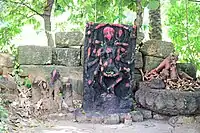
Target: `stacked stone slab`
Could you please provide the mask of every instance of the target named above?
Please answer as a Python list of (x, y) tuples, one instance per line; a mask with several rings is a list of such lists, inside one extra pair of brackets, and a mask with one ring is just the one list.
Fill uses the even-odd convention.
[(20, 65), (20, 67), (23, 71), (23, 72), (19, 74), (22, 76), (26, 76), (31, 75), (31, 77), (40, 76), (44, 77), (48, 80), (50, 78), (50, 74), (53, 69), (57, 69), (60, 73), (61, 75), (61, 79), (65, 79), (63, 78), (68, 77), (71, 79), (72, 83), (72, 88), (77, 94), (79, 98), (80, 96), (78, 95), (82, 95), (83, 89), (83, 85), (82, 78), (83, 68), (81, 65), (81, 50), (80, 45), (82, 42), (83, 34), (76, 32), (63, 33), (59, 32), (60, 33), (56, 33), (56, 46), (57, 47), (53, 48), (46, 46), (29, 46), (31, 45), (23, 46), (19, 46), (18, 49), (18, 61)]
[[(163, 60), (164, 59), (172, 53), (174, 53), (174, 45), (170, 42), (163, 41), (159, 40), (151, 40), (144, 42), (144, 43), (140, 49), (141, 54), (142, 53), (144, 65), (143, 70), (145, 72), (147, 72), (157, 67)], [(178, 71), (183, 71), (190, 75), (191, 77), (196, 78), (196, 75), (197, 69), (193, 64), (189, 63), (178, 63), (177, 66)]]
[(142, 53), (144, 57), (144, 63), (145, 61), (144, 67), (144, 71), (148, 71), (152, 70), (152, 69), (157, 67), (163, 60), (165, 58), (171, 54), (169, 53), (173, 53), (174, 51), (174, 47), (172, 43), (158, 40), (150, 40), (146, 42), (145, 42), (143, 46), (142, 46), (140, 50)]

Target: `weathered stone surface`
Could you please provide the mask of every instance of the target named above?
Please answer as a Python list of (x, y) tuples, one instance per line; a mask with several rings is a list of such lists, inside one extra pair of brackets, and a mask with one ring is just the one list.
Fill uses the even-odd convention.
[(1, 76), (0, 79), (0, 93), (4, 94), (5, 93), (12, 94), (16, 94), (17, 92), (17, 85), (12, 77), (8, 76), (9, 77), (5, 78)]
[(81, 50), (81, 64), (83, 67), (84, 63), (84, 47), (82, 45)]
[(125, 125), (131, 126), (132, 124), (132, 119), (125, 119), (124, 124)]
[(140, 70), (136, 68), (134, 70), (134, 74), (141, 74)]
[(177, 63), (177, 67), (178, 71), (182, 71), (186, 73), (190, 76), (195, 79), (196, 78), (197, 68), (195, 67), (196, 66), (191, 63)]
[(131, 112), (132, 120), (135, 122), (139, 122), (143, 121), (143, 116), (141, 112), (139, 111), (133, 111)]
[(45, 46), (33, 46), (27, 45), (29, 46), (19, 46), (18, 49), (18, 61), (20, 65), (36, 65), (51, 64), (52, 62), (52, 48)]
[(20, 67), (23, 71), (23, 72), (19, 74), (22, 76), (28, 76), (29, 73), (33, 79), (36, 76), (40, 76), (45, 78), (48, 79), (50, 78), (50, 74), (51, 72), (54, 68), (58, 70), (60, 73), (61, 77), (61, 81), (64, 82), (64, 77), (67, 77), (71, 79), (73, 93), (74, 99), (78, 100), (82, 99), (83, 88), (82, 67), (67, 67), (63, 66), (45, 65), (20, 65)]
[(165, 89), (165, 84), (163, 80), (159, 79), (152, 79), (149, 84), (150, 88), (155, 89)]
[(3, 70), (0, 66), (0, 76), (4, 75), (3, 74)]
[(104, 117), (102, 116), (92, 116), (91, 121), (92, 123), (97, 124), (102, 124), (104, 121)]
[(64, 48), (65, 46), (65, 48), (71, 46), (78, 45), (82, 45), (83, 41), (82, 42), (83, 38), (83, 33), (78, 31), (73, 31), (75, 32), (57, 32), (55, 35), (55, 39), (56, 47)]
[(153, 115), (152, 116), (152, 111), (142, 108), (137, 108), (134, 110), (139, 111), (143, 114), (144, 119), (151, 119)]
[(50, 76), (50, 74), (53, 69), (57, 69), (61, 75), (61, 77), (71, 77), (69, 78), (74, 77), (74, 78), (77, 77), (82, 76), (82, 74), (83, 68), (81, 67), (70, 67), (55, 65), (57, 66), (53, 65), (20, 65), (20, 68), (24, 71), (19, 74), (22, 76), (28, 76), (28, 74), (30, 74), (34, 77), (35, 76), (39, 76), (49, 78)]
[(151, 89), (144, 81), (142, 84), (141, 82), (138, 90), (135, 94), (135, 98), (137, 102), (138, 103), (142, 105), (143, 107), (156, 112), (156, 113), (168, 115), (182, 115), (199, 114), (200, 112), (200, 105), (198, 104), (200, 101), (200, 91), (190, 92), (179, 91), (162, 89)]
[(72, 67), (72, 66), (76, 67), (81, 65), (80, 52), (80, 48), (54, 48), (53, 51), (53, 64), (60, 65), (69, 66), (67, 67)]
[(104, 121), (105, 124), (119, 124), (120, 123), (120, 119), (118, 114), (111, 114), (107, 116), (105, 116)]
[(54, 114), (49, 114), (48, 117), (49, 120), (66, 120), (67, 116), (67, 114), (63, 114), (59, 113), (60, 114), (56, 113), (52, 113)]
[(5, 67), (9, 68), (14, 66), (14, 56), (13, 58), (10, 54), (4, 53), (0, 53), (0, 67)]
[(139, 44), (143, 41), (144, 37), (145, 36), (143, 32), (138, 32), (137, 36), (136, 43)]
[(120, 122), (121, 123), (125, 123), (125, 118), (127, 120), (131, 119), (132, 122), (132, 117), (130, 113), (121, 113), (119, 114)]
[(142, 68), (143, 66), (143, 62), (142, 53), (140, 52), (136, 52), (135, 55), (135, 68)]
[(3, 75), (11, 74), (14, 68), (2, 67), (3, 73)]
[(200, 115), (196, 116), (195, 117), (195, 121), (198, 123), (200, 123)]
[(146, 42), (145, 42), (141, 48), (140, 50), (144, 55), (153, 56), (157, 57), (166, 58), (169, 54), (174, 52), (174, 45), (172, 43), (159, 40), (150, 40)]
[(144, 59), (145, 63), (144, 68), (145, 71), (150, 71), (158, 66), (158, 65), (165, 59), (156, 57), (150, 56), (145, 56)]
[(196, 122), (197, 122), (196, 119), (196, 117), (194, 116), (174, 116), (170, 118), (169, 118), (168, 122), (173, 125), (175, 126), (185, 124), (192, 124)]
[(88, 117), (86, 115), (82, 114), (77, 114), (79, 115), (75, 115), (75, 120), (79, 122), (87, 122), (88, 121)]
[(134, 74), (134, 78), (136, 82), (138, 82), (142, 81), (142, 75), (140, 74)]
[(158, 114), (153, 114), (153, 118), (156, 120), (166, 120), (170, 117), (164, 115)]
[(78, 74), (81, 76), (78, 78), (72, 78), (72, 85), (73, 95), (73, 99), (79, 100), (77, 99), (82, 100), (83, 96), (82, 98), (83, 94), (83, 83), (82, 74)]

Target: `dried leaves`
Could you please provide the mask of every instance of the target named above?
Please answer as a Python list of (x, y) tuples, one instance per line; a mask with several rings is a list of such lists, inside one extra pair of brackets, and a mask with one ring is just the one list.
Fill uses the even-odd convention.
[(179, 77), (178, 81), (175, 82), (171, 80), (170, 79), (166, 80), (166, 89), (171, 90), (187, 91), (195, 91), (199, 89), (200, 91), (200, 82), (194, 81), (195, 80), (181, 79)]

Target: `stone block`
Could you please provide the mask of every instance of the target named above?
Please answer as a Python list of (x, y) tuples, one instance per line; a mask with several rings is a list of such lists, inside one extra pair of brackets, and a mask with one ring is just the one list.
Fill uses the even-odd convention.
[(10, 68), (14, 66), (14, 56), (13, 58), (10, 54), (4, 53), (0, 53), (0, 67), (5, 67)]
[(195, 116), (173, 116), (175, 117), (171, 117), (169, 120), (169, 122), (174, 124), (175, 125), (190, 124), (194, 124), (196, 121), (197, 123), (196, 118)]
[(72, 85), (73, 95), (73, 99), (80, 100), (82, 100), (83, 92), (83, 80), (81, 75), (80, 73), (80, 78), (79, 79), (73, 78), (72, 79)]
[(135, 55), (135, 68), (142, 68), (143, 66), (143, 62), (142, 53), (140, 52), (136, 52)]
[(134, 69), (134, 74), (141, 74), (140, 70), (137, 68)]
[(199, 116), (195, 116), (195, 121), (198, 123), (200, 123), (200, 116), (198, 115)]
[(75, 120), (78, 122), (87, 122), (88, 121), (88, 117), (86, 115), (82, 114), (79, 114), (75, 116)]
[(102, 116), (92, 116), (91, 121), (92, 123), (97, 124), (102, 124), (104, 121), (104, 117)]
[(82, 45), (83, 43), (83, 37), (84, 37), (82, 32), (78, 31), (75, 31), (71, 32), (57, 32), (55, 35), (55, 39), (56, 47), (65, 48), (70, 47), (68, 46)]
[(57, 114), (59, 113), (52, 113), (54, 114), (49, 114), (48, 117), (49, 120), (66, 120), (67, 116), (67, 114), (61, 114), (63, 113)]
[(3, 75), (11, 74), (14, 68), (2, 67), (3, 73)]
[(134, 78), (136, 82), (138, 82), (142, 81), (142, 75), (140, 74), (134, 74)]
[(80, 100), (82, 100), (83, 88), (83, 76), (82, 71), (83, 71), (82, 67), (69, 67), (63, 66), (45, 65), (20, 65), (20, 69), (24, 72), (20, 73), (20, 76), (28, 76), (29, 73), (33, 79), (36, 76), (40, 76), (45, 78), (48, 79), (50, 78), (50, 74), (53, 69), (57, 69), (60, 73), (61, 77), (61, 81), (64, 82), (64, 78), (67, 77), (71, 79), (73, 94), (73, 99)]
[(139, 44), (143, 41), (144, 37), (145, 36), (143, 32), (138, 32), (137, 36), (136, 43)]
[(164, 115), (158, 114), (153, 114), (153, 118), (156, 120), (165, 120), (169, 119), (169, 117)]
[(112, 115), (105, 116), (104, 121), (105, 124), (119, 124), (120, 122), (120, 118), (118, 114), (110, 114)]
[(53, 64), (59, 65), (63, 65), (69, 67), (75, 66), (74, 67), (80, 66), (81, 62), (80, 55), (80, 48), (54, 48), (53, 51)]
[(124, 124), (125, 125), (131, 126), (132, 124), (132, 119), (125, 119)]
[(120, 119), (120, 123), (125, 123), (125, 120), (131, 119), (132, 122), (132, 117), (130, 113), (120, 113), (119, 115)]
[(33, 46), (27, 45), (29, 46), (19, 46), (18, 49), (18, 63), (21, 65), (38, 65), (51, 64), (52, 62), (52, 49), (51, 47), (43, 46)]
[(153, 89), (165, 89), (165, 84), (163, 80), (159, 79), (152, 79), (149, 84), (149, 86)]
[(9, 75), (8, 74), (6, 78), (5, 78), (1, 76), (0, 77), (0, 90), (2, 94), (7, 93), (12, 94), (16, 94), (17, 92), (17, 86), (16, 82), (15, 82), (13, 77)]
[(139, 111), (143, 114), (144, 119), (151, 119), (152, 117), (152, 111), (142, 108), (137, 108), (134, 110)]
[(188, 115), (197, 114), (200, 112), (199, 110), (200, 108), (199, 107), (200, 105), (198, 104), (199, 100), (200, 92), (198, 91), (191, 92), (181, 91), (172, 90), (160, 89), (161, 90), (155, 89), (151, 89), (148, 85), (143, 83), (140, 83), (138, 91), (135, 94), (135, 99), (138, 104), (145, 108), (156, 112), (160, 114), (169, 115), (173, 115), (171, 116), (178, 115)]
[(141, 48), (140, 51), (145, 55), (149, 56), (153, 56), (157, 57), (166, 58), (168, 55), (169, 57), (169, 54), (174, 52), (174, 45), (172, 43), (159, 40), (150, 40), (146, 42), (145, 42)]
[(178, 71), (182, 71), (186, 73), (193, 78), (196, 79), (197, 68), (195, 67), (196, 66), (191, 63), (177, 63), (177, 67)]
[(145, 56), (144, 59), (145, 63), (144, 70), (146, 71), (150, 71), (158, 66), (158, 65), (165, 59), (156, 57), (150, 56)]
[(143, 120), (143, 116), (141, 112), (139, 111), (132, 111), (131, 114), (133, 122), (142, 122)]
[(81, 76), (83, 72), (81, 71), (83, 71), (82, 67), (69, 67), (63, 66), (47, 65), (20, 65), (20, 70), (21, 68), (23, 72), (20, 73), (20, 76), (28, 76), (28, 74), (32, 75), (32, 77), (37, 76), (39, 76), (47, 78), (47, 79), (50, 78), (50, 74), (53, 69), (57, 69), (60, 72), (61, 78), (64, 77), (79, 77)]

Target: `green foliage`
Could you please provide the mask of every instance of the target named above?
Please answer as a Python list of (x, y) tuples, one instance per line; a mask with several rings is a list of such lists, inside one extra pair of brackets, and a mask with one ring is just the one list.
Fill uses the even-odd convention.
[[(41, 24), (38, 18), (38, 16), (42, 18), (43, 13), (44, 15), (44, 10), (47, 5), (47, 0), (0, 0), (0, 47), (1, 50), (4, 51), (5, 47), (9, 47), (7, 49), (10, 47), (12, 47), (12, 44), (10, 44), (10, 40), (14, 39), (12, 38), (14, 37), (21, 32), (22, 27), (26, 24), (33, 24), (36, 30), (40, 28)], [(57, 3), (54, 3), (55, 5), (54, 13), (52, 14), (59, 15), (65, 11), (65, 8), (69, 2), (73, 0), (57, 0)]]
[[(137, 10), (136, 5), (136, 1), (130, 0), (111, 0), (113, 1), (107, 0), (77, 0), (77, 2), (73, 1), (69, 2), (71, 3), (67, 5), (68, 9), (71, 13), (69, 18), (68, 21), (73, 24), (80, 26), (79, 28), (84, 29), (85, 23), (88, 22), (107, 23), (121, 23), (128, 24), (131, 22), (125, 22), (124, 19), (126, 17), (123, 13), (127, 8), (135, 12)], [(159, 6), (159, 0), (142, 0), (141, 3), (141, 4), (143, 8), (147, 7), (150, 9), (157, 9)], [(133, 23), (132, 21), (131, 24)]]
[(97, 0), (79, 0), (76, 2), (72, 2), (70, 6), (68, 8), (72, 14), (70, 16), (68, 20), (72, 23), (75, 24), (79, 25), (82, 29), (84, 27), (86, 22), (90, 22), (105, 23), (111, 23), (118, 22), (119, 24), (119, 21), (126, 17), (121, 13), (123, 12), (125, 8), (125, 2), (124, 4), (123, 0), (113, 0), (112, 2), (109, 0), (101, 0), (103, 1)]
[[(6, 124), (8, 116), (8, 112), (2, 105), (2, 103), (0, 103), (0, 132), (2, 132), (6, 131)], [(0, 98), (0, 100), (1, 100), (1, 99)]]
[[(200, 71), (200, 29), (199, 31), (200, 23), (200, 4), (199, 4), (192, 2), (188, 2), (188, 9), (186, 9), (186, 2), (182, 0), (183, 1), (177, 2), (178, 3), (172, 5), (168, 10), (168, 19), (166, 25), (169, 26), (169, 35), (175, 45), (175, 50), (179, 53), (180, 61), (183, 62), (190, 62), (196, 64), (197, 67)], [(187, 17), (188, 15), (188, 21), (187, 19), (186, 15)], [(187, 38), (188, 35), (188, 40)]]
[(31, 88), (32, 84), (30, 79), (27, 77), (24, 79), (24, 84), (27, 88)]

